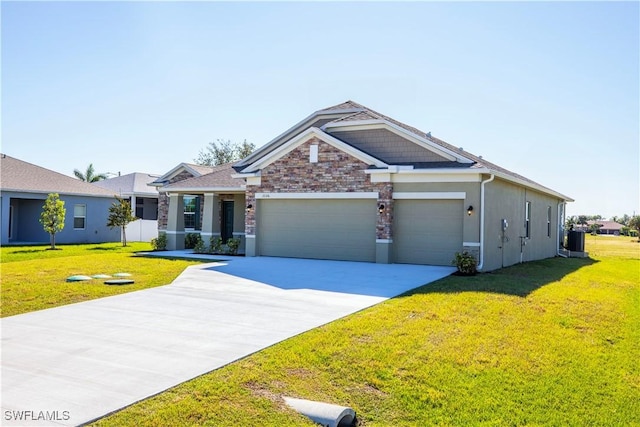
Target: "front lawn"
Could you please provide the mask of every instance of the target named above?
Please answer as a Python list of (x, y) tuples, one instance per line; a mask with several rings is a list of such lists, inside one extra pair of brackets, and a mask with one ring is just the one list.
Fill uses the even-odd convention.
[(469, 425), (590, 425), (640, 425), (640, 244), (624, 237), (587, 236), (587, 248), (593, 259), (570, 259), (558, 258), (529, 263), (474, 277), (450, 277), (276, 345), (237, 362), (183, 384), (94, 423), (99, 426), (262, 425), (313, 425), (283, 405), (282, 395), (331, 402), (353, 407), (364, 426)]
[[(197, 262), (190, 261), (135, 257), (135, 251), (151, 250), (149, 243), (134, 242), (125, 247), (118, 243), (78, 245), (59, 245), (57, 250), (48, 250), (48, 246), (7, 246), (0, 248), (1, 267), (1, 296), (3, 317), (138, 290), (171, 283), (186, 267)], [(135, 281), (133, 285), (119, 286), (109, 286), (97, 279), (87, 282), (66, 282), (66, 278), (73, 275), (115, 274), (119, 272), (130, 273)]]

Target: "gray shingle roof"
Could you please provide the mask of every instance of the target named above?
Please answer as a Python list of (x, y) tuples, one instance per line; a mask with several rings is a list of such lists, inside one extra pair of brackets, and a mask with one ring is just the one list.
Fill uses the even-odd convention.
[(0, 154), (0, 189), (3, 191), (11, 191), (46, 194), (51, 193), (82, 195), (98, 197), (114, 197), (113, 191), (101, 188), (93, 185), (51, 170), (14, 158), (4, 154)]
[(159, 177), (159, 175), (135, 172), (130, 174), (124, 175), (93, 183), (92, 185), (107, 189), (116, 194), (125, 196), (136, 195), (146, 195), (150, 197), (157, 197), (158, 193), (156, 188), (148, 185)]
[[(325, 111), (335, 109), (339, 109), (352, 108), (361, 109), (359, 113), (352, 114), (333, 121), (345, 124), (349, 121), (355, 121), (375, 118), (388, 121), (416, 135), (429, 140), (442, 147), (459, 154), (476, 163), (471, 167), (478, 168), (485, 168), (506, 174), (512, 177), (552, 191), (534, 181), (516, 173), (501, 167), (475, 155), (452, 145), (440, 139), (433, 137), (430, 132), (426, 133), (414, 127), (405, 124), (387, 116), (370, 109), (353, 101), (350, 100), (340, 104), (319, 111)], [(414, 167), (421, 167), (417, 163)]]
[(183, 189), (187, 188), (196, 190), (200, 189), (215, 188), (221, 188), (237, 189), (241, 187), (243, 181), (231, 177), (237, 172), (232, 167), (235, 162), (229, 163), (213, 167), (213, 171), (207, 174), (197, 177), (189, 178), (160, 188), (163, 190), (169, 191), (173, 189)]

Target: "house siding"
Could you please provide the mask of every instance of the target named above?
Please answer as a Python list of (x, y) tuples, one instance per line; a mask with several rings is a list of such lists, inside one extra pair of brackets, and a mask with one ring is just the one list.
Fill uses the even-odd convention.
[[(485, 237), (484, 270), (488, 271), (522, 262), (552, 257), (557, 254), (558, 240), (558, 205), (560, 199), (498, 179), (486, 185), (485, 202)], [(523, 239), (526, 231), (525, 224), (525, 205), (527, 201), (531, 202), (531, 211), (530, 239)], [(551, 234), (547, 236), (547, 208), (551, 206)], [(502, 238), (501, 219), (506, 219), (509, 225), (504, 235), (505, 239)], [(526, 242), (521, 248), (521, 240)]]
[[(108, 210), (116, 198), (79, 196), (60, 194), (60, 198), (65, 204), (66, 213), (65, 218), (65, 225), (62, 231), (56, 233), (56, 243), (89, 243), (112, 242), (120, 241), (120, 228), (111, 229), (106, 226), (109, 214)], [(3, 192), (2, 201), (2, 244), (8, 244), (12, 242), (49, 243), (50, 235), (44, 231), (39, 221), (40, 215), (47, 195), (22, 192)], [(74, 207), (77, 203), (86, 205), (86, 221), (84, 229), (74, 229)], [(10, 205), (13, 206), (13, 222), (12, 237), (9, 241), (9, 221), (8, 214)]]
[(399, 136), (392, 132), (385, 129), (368, 129), (370, 130), (348, 131), (337, 131), (333, 132), (329, 131), (331, 135), (377, 158), (383, 159), (389, 163), (437, 162), (448, 162), (449, 160), (413, 142)]

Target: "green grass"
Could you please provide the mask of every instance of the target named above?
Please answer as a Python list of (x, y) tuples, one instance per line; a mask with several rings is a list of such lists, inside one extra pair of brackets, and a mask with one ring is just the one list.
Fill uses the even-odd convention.
[(628, 238), (588, 237), (587, 247), (593, 259), (552, 259), (520, 265), (473, 277), (453, 276), (278, 344), (242, 360), (178, 386), (94, 423), (99, 426), (276, 425), (313, 425), (283, 405), (282, 395), (337, 403), (354, 407), (363, 426), (470, 425), (494, 426), (513, 425), (593, 426), (640, 425), (640, 245)]
[[(175, 260), (135, 257), (135, 251), (151, 250), (149, 243), (136, 243), (123, 247), (118, 243), (79, 245), (60, 245), (58, 250), (48, 250), (46, 246), (26, 246), (18, 247), (8, 246), (0, 248), (1, 268), (1, 286), (2, 316), (8, 316), (148, 288), (171, 283), (187, 266), (196, 264), (192, 261)], [(113, 274), (118, 272), (129, 272), (135, 281), (134, 285), (120, 286), (109, 286), (104, 284), (102, 280), (93, 280), (89, 282), (66, 282), (66, 278), (72, 275)]]

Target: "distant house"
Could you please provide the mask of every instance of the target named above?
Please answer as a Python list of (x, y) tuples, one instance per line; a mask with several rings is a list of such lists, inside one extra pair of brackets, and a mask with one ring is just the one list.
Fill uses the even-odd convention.
[(352, 101), (316, 111), (239, 162), (197, 171), (193, 165), (181, 164), (156, 181), (160, 192), (159, 232), (166, 234), (168, 249), (184, 249), (186, 233), (199, 233), (206, 242), (210, 236), (241, 239), (241, 251), (248, 256), (271, 256), (414, 264), (450, 265), (456, 252), (467, 251), (476, 255), (479, 271), (489, 271), (520, 262), (552, 257), (558, 254), (564, 235), (564, 207), (570, 198), (421, 131)]
[(133, 173), (95, 182), (91, 185), (107, 189), (117, 196), (128, 200), (131, 204), (132, 212), (139, 220), (132, 222), (126, 227), (127, 241), (143, 241), (147, 242), (156, 237), (158, 228), (157, 222), (158, 216), (158, 192), (155, 187), (149, 185), (157, 179), (159, 175), (144, 173)]
[(65, 226), (63, 230), (56, 234), (56, 243), (91, 243), (120, 241), (120, 232), (117, 228), (111, 229), (107, 227), (108, 209), (115, 200), (113, 192), (56, 172), (0, 153), (0, 190), (1, 244), (35, 243), (49, 243), (50, 237), (44, 230), (39, 220), (44, 202), (49, 193), (58, 193), (66, 208)]
[(614, 235), (621, 235), (621, 230), (624, 226), (614, 221), (609, 221), (599, 220), (597, 221), (587, 221), (587, 230), (594, 224), (599, 225), (598, 234)]

